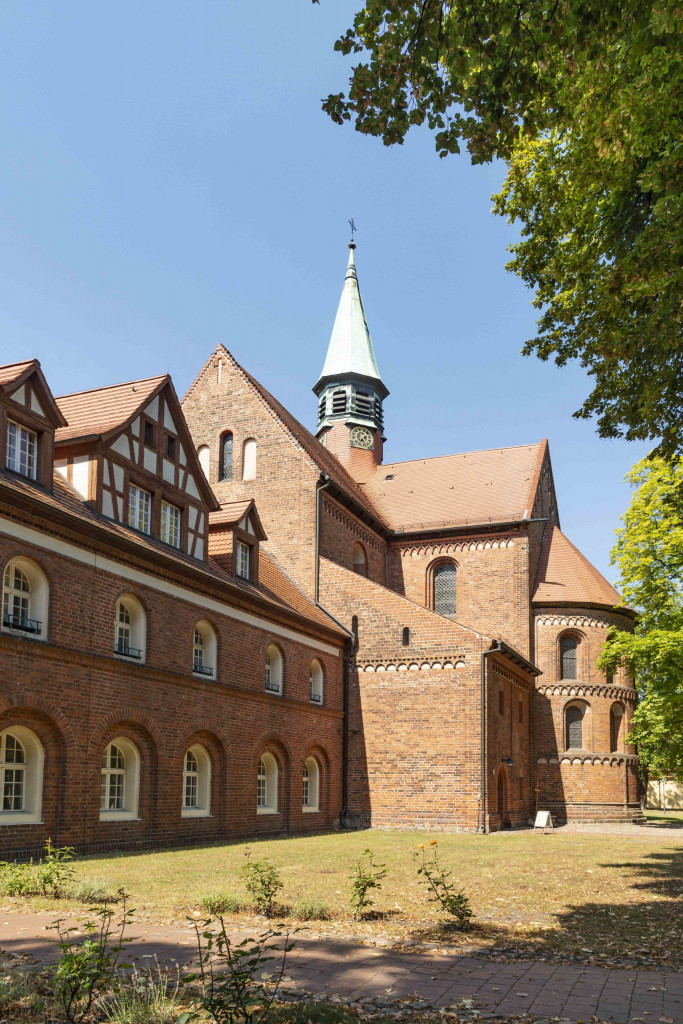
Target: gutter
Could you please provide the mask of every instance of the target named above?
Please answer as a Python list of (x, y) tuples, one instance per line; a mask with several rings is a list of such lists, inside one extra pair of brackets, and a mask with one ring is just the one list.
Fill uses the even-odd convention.
[(350, 664), (353, 648), (353, 634), (322, 605), (319, 600), (320, 592), (320, 496), (322, 492), (330, 487), (332, 483), (330, 477), (323, 473), (322, 477), (324, 482), (316, 488), (315, 566), (315, 605), (335, 622), (344, 632), (347, 636), (344, 646), (342, 669), (343, 714), (342, 733), (342, 804), (339, 816), (341, 827), (348, 827), (346, 821), (348, 813), (348, 750), (349, 728), (349, 678)]
[(481, 710), (481, 745), (480, 750), (481, 772), (481, 823), (479, 828), (480, 834), (486, 834), (486, 804), (487, 786), (486, 763), (486, 666), (485, 661), (486, 657), (494, 653), (503, 652), (503, 644), (499, 641), (494, 641), (493, 645), (481, 654), (480, 698)]

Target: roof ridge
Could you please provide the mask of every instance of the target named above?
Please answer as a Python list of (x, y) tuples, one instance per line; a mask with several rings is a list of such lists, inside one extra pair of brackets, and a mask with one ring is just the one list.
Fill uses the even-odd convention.
[(537, 447), (543, 444), (544, 438), (540, 441), (523, 444), (503, 447), (498, 445), (488, 449), (479, 449), (463, 452), (456, 452), (447, 454), (410, 459), (397, 462), (382, 463), (377, 466), (377, 472), (388, 467), (393, 466), (407, 465), (415, 463), (436, 461), (440, 459), (463, 457), (468, 455), (483, 454), (500, 451), (511, 451), (520, 449)]
[(55, 402), (59, 400), (93, 393), (99, 391), (111, 390), (136, 384), (146, 383), (150, 381), (159, 381), (165, 378), (171, 379), (168, 373), (128, 381), (124, 381), (117, 384), (100, 386), (95, 388), (91, 388), (80, 391), (66, 393), (55, 397)]
[(10, 369), (17, 366), (25, 366), (34, 363), (40, 366), (40, 363), (38, 359), (34, 357), (31, 358), (17, 361), (5, 364), (6, 363), (0, 364), (0, 370), (6, 369)]
[(219, 350), (223, 350), (228, 356), (232, 355), (222, 342), (219, 343), (202, 366), (198, 374), (188, 388), (180, 401), (181, 406), (195, 389), (200, 379)]

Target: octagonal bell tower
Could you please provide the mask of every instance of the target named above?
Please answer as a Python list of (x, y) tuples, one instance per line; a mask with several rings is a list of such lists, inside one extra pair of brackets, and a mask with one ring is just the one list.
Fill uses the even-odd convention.
[(349, 258), (342, 292), (322, 372), (313, 390), (319, 399), (317, 436), (360, 483), (370, 478), (382, 460), (383, 446), (383, 401), (389, 393), (380, 376), (360, 294), (354, 258), (355, 244), (352, 239), (349, 245)]

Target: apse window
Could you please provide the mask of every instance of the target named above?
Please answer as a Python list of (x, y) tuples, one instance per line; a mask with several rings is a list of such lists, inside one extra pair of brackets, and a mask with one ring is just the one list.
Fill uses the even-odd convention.
[(24, 427), (8, 419), (6, 435), (6, 469), (31, 479), (36, 479), (37, 469), (37, 461), (38, 439), (35, 432)]
[(561, 638), (560, 645), (561, 679), (566, 680), (576, 680), (578, 677), (578, 642), (575, 636), (567, 635)]

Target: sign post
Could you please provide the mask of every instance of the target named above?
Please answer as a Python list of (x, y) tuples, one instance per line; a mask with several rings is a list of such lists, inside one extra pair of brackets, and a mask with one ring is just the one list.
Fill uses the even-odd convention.
[(549, 827), (554, 833), (554, 826), (552, 821), (552, 817), (549, 811), (537, 811), (533, 830), (535, 834), (536, 828), (541, 828), (543, 834), (546, 834), (546, 828)]

